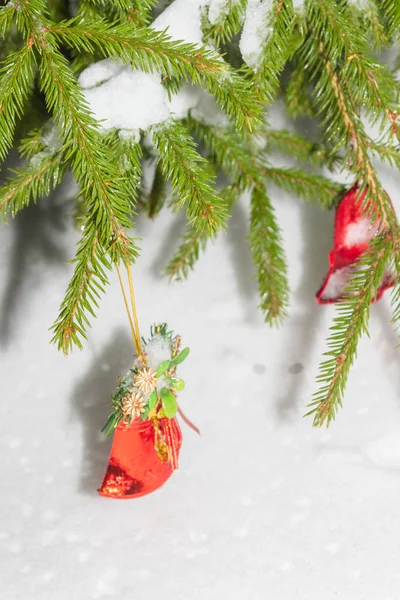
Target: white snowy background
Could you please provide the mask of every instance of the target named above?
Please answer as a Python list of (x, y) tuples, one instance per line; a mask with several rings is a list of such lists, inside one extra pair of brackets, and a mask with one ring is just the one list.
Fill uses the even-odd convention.
[[(154, 223), (140, 216), (135, 233), (141, 240), (142, 254), (133, 271), (142, 333), (155, 321), (166, 320), (191, 348), (191, 356), (179, 369), (188, 386), (180, 396), (181, 408), (202, 429), (200, 438), (182, 424), (184, 437), (179, 469), (160, 491), (136, 500), (116, 501), (96, 495), (106, 466), (111, 442), (99, 432), (109, 412), (110, 393), (131, 362), (133, 349), (117, 278), (113, 276), (84, 349), (65, 358), (49, 344), (51, 326), (72, 271), (66, 261), (73, 257), (78, 234), (71, 225), (72, 182), (66, 181), (56, 195), (21, 213), (16, 221), (1, 228), (0, 271), (0, 334), (2, 410), (0, 424), (1, 487), (0, 554), (1, 597), (7, 600), (135, 599), (198, 600), (398, 600), (400, 592), (400, 385), (398, 340), (392, 326), (388, 296), (371, 309), (371, 339), (363, 338), (347, 389), (344, 407), (331, 429), (314, 430), (303, 416), (315, 387), (314, 378), (335, 307), (319, 307), (313, 297), (327, 271), (334, 216), (272, 189), (271, 193), (283, 231), (292, 295), (291, 315), (279, 330), (268, 329), (260, 314), (253, 266), (247, 249), (248, 209), (246, 198), (234, 208), (228, 231), (211, 244), (187, 282), (170, 285), (159, 272), (175, 248), (184, 220), (164, 211)], [(381, 177), (399, 213), (397, 174), (383, 168)], [(273, 126), (283, 124), (277, 108)]]

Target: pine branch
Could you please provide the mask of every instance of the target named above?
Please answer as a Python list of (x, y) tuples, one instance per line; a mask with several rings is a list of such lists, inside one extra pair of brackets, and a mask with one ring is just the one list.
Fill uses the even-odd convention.
[(200, 252), (205, 250), (209, 237), (207, 234), (195, 229), (189, 224), (181, 238), (181, 242), (177, 251), (166, 267), (165, 272), (169, 277), (171, 281), (184, 281), (188, 276), (190, 271), (194, 269), (195, 264), (199, 258)]
[(99, 7), (95, 7), (95, 5), (90, 3), (93, 0), (80, 0), (77, 14), (76, 18), (80, 23), (89, 22), (93, 20), (97, 20), (100, 16), (104, 16), (102, 11), (99, 10)]
[[(320, 175), (293, 168), (284, 168), (266, 167), (267, 159), (265, 152), (257, 151), (257, 158), (249, 145), (245, 145), (246, 141), (235, 132), (226, 128), (215, 126), (209, 126), (189, 118), (188, 123), (191, 128), (206, 146), (216, 164), (228, 174), (237, 180), (241, 191), (248, 189), (253, 186), (263, 189), (265, 176), (287, 191), (293, 192), (311, 202), (317, 201), (325, 207), (331, 207), (338, 194), (343, 188), (343, 186)], [(287, 140), (291, 147), (295, 146), (297, 155), (309, 156), (309, 153), (315, 146), (303, 138), (284, 132), (273, 132), (271, 137), (286, 147)], [(323, 153), (321, 159), (317, 149), (315, 153), (317, 162), (323, 159)], [(270, 131), (258, 134), (269, 139)]]
[[(350, 92), (353, 103), (362, 106), (374, 123), (380, 122), (381, 128), (387, 124), (387, 113), (394, 113), (398, 104), (398, 95), (396, 81), (389, 69), (370, 57), (370, 44), (352, 18), (348, 3), (343, 0), (337, 3), (333, 0), (321, 0), (310, 4), (310, 25), (313, 29), (313, 35), (319, 42), (331, 63), (332, 69), (336, 70), (342, 85)], [(343, 64), (339, 71), (338, 60), (339, 56), (343, 58)]]
[(339, 159), (338, 155), (333, 155), (325, 146), (311, 141), (304, 137), (287, 130), (278, 130), (268, 129), (257, 133), (257, 135), (265, 139), (267, 146), (266, 150), (272, 149), (288, 155), (300, 161), (316, 167), (322, 167), (326, 166), (331, 168), (338, 163)]
[[(368, 333), (368, 326), (370, 307), (371, 302), (382, 279), (385, 267), (390, 259), (392, 248), (391, 240), (386, 236), (375, 241), (364, 255), (353, 272), (347, 291), (346, 299), (338, 304), (337, 315), (330, 330), (331, 334), (328, 340), (328, 351), (324, 354), (330, 358), (321, 363), (317, 380), (322, 385), (309, 405), (311, 409), (306, 415), (314, 415), (314, 426), (329, 425), (336, 415), (338, 410), (342, 405), (342, 400), (350, 369), (356, 356), (357, 346), (362, 333)], [(353, 296), (347, 294), (358, 294)]]
[[(99, 299), (108, 281), (105, 269), (110, 269), (111, 265), (107, 257), (108, 253), (115, 263), (116, 257), (109, 245), (100, 244), (96, 225), (89, 212), (86, 216), (82, 239), (79, 243), (75, 260), (75, 268), (74, 273), (60, 308), (60, 313), (52, 328), (54, 333), (52, 342), (57, 343), (58, 347), (66, 353), (75, 345), (82, 349), (81, 338), (86, 339), (86, 327), (90, 325), (86, 312), (95, 317), (93, 307), (97, 308)], [(137, 190), (140, 180), (141, 167), (140, 163), (141, 151), (140, 145), (134, 142), (120, 140), (116, 132), (111, 132), (104, 140), (104, 145), (108, 151), (108, 157), (112, 164), (116, 165), (118, 171), (124, 173), (129, 183), (125, 188), (126, 194), (126, 200), (133, 212), (136, 204)], [(137, 246), (133, 246), (133, 261), (138, 255)], [(113, 244), (118, 241), (114, 239)]]
[(400, 315), (400, 236), (398, 231), (396, 236), (393, 239), (393, 254), (392, 259), (391, 272), (396, 272), (396, 279), (395, 284), (392, 289), (391, 297), (392, 315), (392, 322), (394, 325), (396, 330), (399, 331)]
[(371, 141), (369, 146), (371, 151), (375, 156), (377, 158), (382, 161), (387, 162), (390, 166), (395, 168), (400, 169), (400, 152), (398, 146), (393, 146), (386, 144), (378, 143)]
[(0, 36), (5, 37), (6, 33), (11, 27), (15, 18), (18, 17), (18, 12), (15, 3), (9, 3), (1, 9), (0, 14)]
[[(212, 38), (216, 46), (219, 47), (238, 34), (242, 25), (246, 6), (247, 0), (225, 0), (216, 19), (211, 24), (211, 21), (206, 29), (206, 35)], [(211, 15), (208, 13), (209, 19)]]
[[(379, 51), (389, 44), (389, 37), (385, 28), (384, 22), (380, 14), (381, 7), (373, 0), (369, 0), (366, 9), (359, 11), (363, 13), (365, 26), (365, 35), (367, 39), (371, 36), (373, 46)], [(382, 3), (378, 0), (380, 5)]]
[(97, 124), (91, 116), (81, 92), (63, 56), (51, 47), (42, 42), (43, 55), (40, 67), (41, 83), (49, 109), (53, 111), (60, 129), (60, 134), (70, 146), (65, 157), (70, 161), (75, 176), (83, 191), (91, 201), (88, 215), (95, 222), (99, 240), (105, 247), (109, 247), (109, 240), (113, 239), (113, 261), (118, 263), (121, 259), (128, 262), (135, 256), (135, 251), (123, 228), (131, 226), (129, 204), (123, 193), (123, 182), (115, 165), (110, 164), (109, 159), (102, 150), (102, 140), (96, 128)]
[(34, 79), (35, 63), (35, 58), (32, 49), (32, 43), (30, 39), (22, 48), (8, 57), (3, 63), (0, 73), (0, 161), (4, 160), (8, 150), (12, 145), (17, 121), (22, 117), (25, 102), (28, 97)]
[(261, 173), (271, 182), (288, 192), (293, 193), (304, 198), (308, 202), (317, 202), (325, 208), (331, 208), (339, 193), (343, 190), (343, 186), (324, 177), (319, 175), (294, 168), (265, 167)]
[[(152, 8), (156, 5), (158, 0), (137, 0), (133, 2), (130, 0), (123, 0), (100, 1), (101, 10), (99, 10), (99, 2), (95, 0), (85, 0), (88, 4), (93, 6), (91, 15), (97, 18), (101, 16), (121, 22), (128, 22), (133, 25), (141, 27), (146, 25), (150, 22), (152, 14)], [(86, 19), (88, 16), (87, 12), (83, 15)]]
[[(85, 0), (88, 4), (93, 4), (93, 6), (97, 6), (99, 5), (104, 7), (111, 6), (118, 8), (122, 10), (129, 11), (132, 7), (132, 0)], [(134, 3), (137, 4), (137, 2)]]
[(45, 150), (46, 146), (43, 140), (43, 129), (35, 129), (30, 131), (27, 137), (21, 140), (19, 147), (19, 153), (21, 157), (30, 159), (35, 155)]
[(95, 317), (93, 307), (97, 308), (100, 295), (104, 293), (108, 280), (104, 269), (111, 269), (104, 250), (99, 244), (97, 233), (93, 224), (89, 221), (80, 240), (74, 261), (75, 265), (75, 270), (60, 307), (59, 315), (52, 328), (53, 334), (52, 343), (57, 344), (59, 350), (68, 353), (74, 345), (82, 349), (81, 338), (86, 339), (86, 328), (91, 325), (86, 315), (86, 311)]
[[(322, 206), (330, 208), (343, 186), (320, 175), (293, 168), (286, 168), (266, 167), (267, 159), (265, 153), (258, 151), (258, 157), (253, 155), (251, 147), (235, 132), (222, 127), (206, 125), (189, 118), (188, 123), (191, 128), (206, 146), (216, 164), (228, 174), (237, 180), (241, 191), (249, 189), (253, 186), (264, 189), (264, 177), (269, 178), (273, 183), (286, 190), (304, 198), (309, 202), (318, 201)], [(287, 132), (273, 132), (272, 137), (284, 146), (287, 140), (291, 146), (295, 145), (297, 154), (308, 156), (311, 149), (315, 146), (299, 136), (293, 136)], [(323, 159), (316, 153), (316, 162)], [(265, 137), (269, 139), (269, 132), (265, 132)], [(259, 134), (264, 137), (264, 131)]]
[[(280, 235), (271, 204), (265, 190), (264, 177), (271, 179), (282, 187), (303, 196), (311, 202), (317, 198), (324, 206), (331, 206), (341, 187), (321, 176), (305, 173), (297, 169), (281, 169), (264, 167), (265, 155), (259, 153), (258, 157), (253, 156), (249, 146), (245, 146), (242, 139), (237, 134), (222, 127), (211, 127), (190, 118), (189, 124), (209, 150), (215, 163), (229, 175), (235, 178), (241, 191), (253, 188), (252, 197), (252, 210), (250, 240), (254, 258), (258, 271), (259, 290), (262, 300), (261, 307), (266, 316), (266, 321), (272, 323), (284, 318), (288, 301), (288, 288), (284, 255), (281, 245)], [(190, 229), (185, 235), (183, 243), (166, 271), (176, 278), (185, 277), (199, 255), (199, 250), (204, 247), (205, 242)]]
[(263, 178), (261, 173), (263, 168), (263, 163), (254, 156), (248, 139), (229, 128), (220, 126), (210, 126), (191, 118), (187, 121), (190, 128), (199, 139), (203, 142), (210, 153), (214, 162), (229, 175), (234, 179), (238, 181), (241, 191), (248, 189), (252, 186), (264, 187)]
[[(256, 69), (247, 69), (248, 77), (254, 84), (256, 96), (261, 97), (262, 101), (271, 103), (276, 95), (276, 91), (279, 85), (279, 77), (287, 62), (290, 58), (297, 45), (299, 40), (295, 34), (295, 26), (298, 20), (298, 15), (294, 15), (292, 4), (283, 0), (279, 0), (274, 3), (274, 7), (269, 17), (269, 21), (266, 25), (265, 30), (267, 35), (260, 55), (259, 64)], [(271, 32), (270, 36), (267, 32)]]
[(380, 4), (381, 8), (384, 12), (385, 16), (385, 22), (389, 37), (394, 37), (399, 38), (400, 32), (400, 4), (395, 0), (381, 0)]
[(289, 301), (286, 263), (282, 248), (279, 229), (276, 223), (273, 209), (265, 189), (256, 187), (253, 191), (251, 198), (251, 209), (249, 241), (253, 259), (257, 268), (258, 287), (261, 298), (261, 308), (265, 316), (266, 323), (272, 325), (280, 322), (285, 317)]
[(36, 202), (38, 198), (47, 195), (60, 184), (66, 169), (63, 163), (63, 152), (59, 151), (53, 154), (43, 151), (35, 156), (24, 168), (13, 170), (14, 176), (4, 185), (0, 189), (0, 212), (6, 220), (6, 213), (10, 211), (13, 219), (17, 213), (32, 202)]
[[(173, 258), (170, 261), (164, 271), (169, 277), (171, 281), (181, 281), (187, 278), (190, 271), (194, 269), (195, 264), (199, 258), (201, 251), (205, 251), (206, 246), (210, 238), (208, 234), (195, 229), (191, 225), (187, 225), (185, 232), (181, 237), (181, 243)], [(240, 192), (238, 184), (236, 183), (224, 187), (219, 193), (225, 204), (229, 213), (232, 206)]]
[(152, 10), (157, 4), (157, 0), (136, 0), (134, 4), (136, 5), (133, 9), (136, 13), (136, 24), (140, 26), (147, 25), (150, 23), (152, 15)]
[[(213, 127), (191, 120), (192, 126), (210, 151), (217, 165), (222, 168), (237, 181), (236, 187), (242, 191), (253, 188), (251, 199), (250, 246), (257, 269), (259, 290), (261, 298), (261, 308), (265, 316), (266, 322), (272, 325), (282, 320), (285, 316), (288, 303), (288, 284), (286, 274), (286, 264), (279, 229), (276, 222), (273, 209), (265, 189), (263, 160), (259, 161), (252, 153), (250, 149), (237, 134), (222, 127)], [(187, 262), (191, 268), (199, 253), (200, 242), (190, 232), (181, 249), (182, 258), (188, 257)], [(173, 267), (177, 266), (176, 261)]]
[(315, 87), (315, 98), (321, 110), (323, 106), (324, 115), (323, 122), (325, 134), (336, 150), (344, 146), (350, 147), (347, 164), (359, 181), (363, 181), (367, 188), (366, 207), (368, 206), (368, 201), (372, 198), (371, 208), (377, 206), (382, 218), (394, 232), (397, 227), (397, 220), (389, 200), (380, 183), (378, 175), (369, 155), (370, 140), (365, 131), (363, 124), (348, 92), (327, 53), (322, 43), (310, 38), (306, 52), (310, 61), (310, 65), (320, 76)]
[(168, 35), (148, 29), (132, 29), (129, 24), (108, 23), (101, 19), (87, 23), (79, 24), (77, 20), (49, 25), (49, 30), (61, 43), (65, 43), (80, 51), (93, 52), (97, 51), (107, 57), (115, 57), (145, 72), (159, 72), (168, 77), (177, 77), (205, 87), (214, 95), (221, 106), (235, 121), (236, 126), (240, 128), (245, 126), (250, 129), (257, 127), (260, 110), (259, 103), (255, 100), (251, 85), (247, 84), (216, 52), (195, 45), (172, 41)]
[(226, 209), (217, 193), (211, 186), (213, 182), (211, 178), (202, 167), (206, 164), (206, 160), (195, 150), (195, 143), (181, 123), (174, 121), (154, 127), (152, 131), (153, 140), (158, 152), (158, 160), (165, 178), (170, 180), (175, 194), (178, 198), (178, 206), (185, 207), (190, 224), (196, 229), (212, 234), (224, 227), (227, 216)]
[(44, 16), (47, 12), (47, 0), (16, 0), (17, 21), (16, 22), (18, 27), (29, 36), (34, 31), (36, 26), (44, 20)]
[(110, 156), (119, 173), (119, 178), (123, 181), (125, 186), (126, 198), (129, 203), (131, 215), (136, 214), (136, 206), (138, 199), (138, 193), (141, 181), (142, 171), (142, 148), (139, 142), (134, 138), (127, 138), (125, 139), (120, 137), (120, 132), (116, 130), (112, 130), (107, 133), (103, 139), (103, 144), (108, 148)]
[[(92, 300), (96, 307), (96, 298), (107, 282), (103, 267), (110, 266), (106, 257), (108, 251), (113, 262), (132, 262), (138, 252), (124, 231), (130, 224), (129, 183), (119, 167), (117, 147), (111, 138), (105, 144), (113, 151), (115, 161), (104, 151), (95, 120), (91, 117), (82, 95), (65, 59), (57, 49), (53, 32), (58, 26), (47, 21), (42, 14), (43, 5), (37, 0), (30, 2), (23, 0), (20, 5), (23, 26), (29, 34), (29, 48), (35, 47), (40, 57), (40, 83), (45, 94), (48, 108), (54, 114), (65, 152), (65, 162), (70, 164), (80, 187), (80, 193), (87, 198), (88, 205), (86, 227), (77, 253), (75, 272), (54, 327), (54, 340), (65, 351), (70, 350), (72, 342), (81, 345), (80, 338), (86, 335), (85, 329), (88, 322), (85, 313)], [(171, 178), (180, 203), (186, 203), (189, 216), (195, 220), (205, 222), (210, 231), (222, 226), (226, 211), (212, 190), (205, 170), (200, 168), (203, 159), (195, 151), (193, 142), (186, 134), (186, 144), (181, 143), (186, 131), (180, 126), (171, 125), (154, 133), (160, 148), (167, 142), (170, 158), (162, 156), (163, 169)], [(234, 112), (243, 105), (244, 89), (232, 84), (228, 67), (215, 55), (203, 58), (194, 47), (191, 58), (178, 53), (189, 45), (182, 45), (172, 58), (182, 63), (182, 74), (189, 79), (191, 70), (195, 72), (198, 82), (208, 81), (210, 90), (218, 86), (217, 94), (230, 112)], [(171, 64), (171, 56), (164, 58), (165, 49), (159, 43), (160, 35), (144, 31), (140, 40), (143, 55), (159, 50), (158, 64)], [(42, 186), (33, 187), (30, 170), (17, 174), (19, 187), (30, 184), (30, 199), (47, 190), (50, 176), (42, 164)], [(117, 26), (104, 24), (103, 29), (112, 29), (112, 38), (107, 43), (114, 45)], [(10, 188), (6, 200), (18, 202), (20, 196), (10, 197)], [(123, 39), (119, 46), (121, 51), (130, 43)], [(247, 105), (241, 119), (250, 119)], [(138, 173), (137, 164), (132, 160), (131, 172)], [(129, 62), (138, 57), (128, 51)], [(90, 282), (98, 282), (95, 295)], [(97, 50), (104, 41), (99, 35)], [(33, 146), (25, 146), (28, 153)], [(172, 42), (169, 49), (176, 50)], [(149, 42), (154, 44), (149, 50)]]
[(312, 119), (316, 116), (310, 96), (310, 79), (311, 75), (306, 68), (306, 62), (303, 57), (296, 54), (295, 60), (293, 61), (292, 70), (290, 74), (288, 83), (286, 84), (284, 92), (285, 94), (284, 99), (289, 116), (294, 119), (300, 117), (307, 117)]
[(83, 312), (88, 309), (88, 299), (92, 299), (92, 286), (97, 282), (104, 284), (106, 280), (101, 265), (109, 265), (103, 252), (108, 252), (113, 263), (117, 263), (121, 260), (127, 263), (133, 262), (137, 256), (137, 250), (133, 242), (127, 235), (125, 229), (131, 225), (130, 215), (131, 211), (124, 179), (120, 177), (118, 169), (104, 150), (101, 138), (97, 130), (97, 124), (90, 115), (77, 83), (70, 70), (66, 59), (57, 51), (53, 39), (44, 26), (45, 21), (38, 12), (40, 2), (21, 0), (20, 7), (26, 26), (30, 31), (30, 46), (35, 46), (41, 58), (39, 67), (41, 83), (49, 110), (54, 111), (56, 124), (65, 147), (65, 160), (69, 162), (80, 187), (80, 191), (88, 200), (87, 222), (77, 255), (75, 272), (62, 305), (60, 314), (54, 326), (54, 340), (66, 353), (71, 347), (72, 340), (76, 344), (79, 336), (85, 337), (85, 324), (87, 320)]

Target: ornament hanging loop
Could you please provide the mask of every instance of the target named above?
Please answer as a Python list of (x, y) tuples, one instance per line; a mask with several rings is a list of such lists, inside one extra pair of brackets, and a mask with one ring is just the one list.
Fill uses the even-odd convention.
[(142, 353), (137, 313), (132, 277), (131, 266), (127, 264), (126, 268), (128, 277), (130, 297), (132, 311), (132, 315), (129, 305), (119, 265), (116, 265), (117, 273), (128, 317), (131, 333), (137, 356), (141, 358)]

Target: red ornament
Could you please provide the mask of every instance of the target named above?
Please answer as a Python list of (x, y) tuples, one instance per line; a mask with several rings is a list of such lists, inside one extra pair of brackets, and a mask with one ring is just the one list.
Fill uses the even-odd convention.
[[(333, 249), (329, 254), (329, 271), (321, 287), (315, 296), (319, 304), (334, 303), (344, 298), (343, 294), (351, 275), (355, 263), (366, 250), (374, 236), (378, 233), (382, 233), (384, 229), (384, 224), (377, 210), (374, 222), (368, 214), (367, 216), (363, 205), (363, 201), (367, 193), (366, 189), (360, 194), (357, 183), (345, 194), (338, 207), (336, 213)], [(385, 290), (393, 286), (395, 282), (395, 276), (386, 270), (373, 302), (379, 300)], [(366, 208), (371, 207), (369, 202)]]
[(125, 499), (139, 497), (150, 493), (163, 485), (178, 466), (178, 457), (182, 442), (182, 435), (177, 419), (162, 418), (142, 421), (136, 417), (129, 426), (126, 422), (119, 424), (115, 430), (109, 461), (103, 481), (98, 491), (100, 495), (113, 498)]

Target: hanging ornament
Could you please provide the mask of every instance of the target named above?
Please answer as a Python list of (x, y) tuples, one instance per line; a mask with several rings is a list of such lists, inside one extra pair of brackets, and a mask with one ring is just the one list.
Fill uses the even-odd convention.
[[(317, 302), (321, 304), (334, 303), (344, 298), (346, 289), (357, 261), (367, 249), (374, 236), (384, 233), (386, 227), (376, 207), (374, 211), (370, 211), (370, 202), (363, 206), (363, 202), (367, 193), (367, 189), (360, 193), (357, 183), (343, 196), (336, 210), (335, 225), (333, 248), (329, 255), (329, 271), (321, 287), (316, 295)], [(373, 302), (379, 300), (385, 290), (393, 286), (395, 282), (395, 275), (386, 269)], [(376, 217), (371, 217), (369, 212), (373, 212)]]
[(186, 423), (199, 433), (198, 429), (182, 414), (177, 401), (177, 393), (184, 388), (184, 381), (176, 376), (177, 366), (185, 360), (189, 353), (189, 348), (181, 349), (181, 336), (174, 336), (165, 323), (152, 327), (150, 338), (146, 341), (140, 338), (133, 288), (131, 270), (127, 266), (132, 313), (129, 307), (119, 267), (117, 270), (127, 311), (136, 353), (136, 357), (128, 374), (119, 380), (118, 388), (112, 398), (112, 411), (103, 429), (107, 435), (114, 431), (114, 438), (108, 463), (102, 483), (98, 491), (100, 495), (123, 499), (143, 496), (161, 487), (178, 467), (178, 457), (182, 442), (182, 435), (176, 415), (180, 415)]

